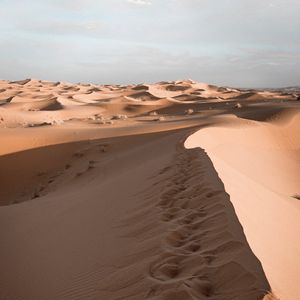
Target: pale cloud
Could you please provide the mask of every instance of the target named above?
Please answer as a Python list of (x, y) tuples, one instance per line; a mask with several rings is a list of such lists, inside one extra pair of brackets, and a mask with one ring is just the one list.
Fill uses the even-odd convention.
[(152, 3), (151, 1), (145, 0), (127, 0), (127, 2), (138, 5), (151, 5)]

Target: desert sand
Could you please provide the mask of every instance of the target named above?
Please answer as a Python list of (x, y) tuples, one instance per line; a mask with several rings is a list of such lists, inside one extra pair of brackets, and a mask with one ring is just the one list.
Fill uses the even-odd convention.
[(184, 300), (207, 299), (215, 300), (300, 299), (300, 170), (300, 106), (298, 89), (250, 90), (215, 86), (188, 80), (124, 86), (116, 85), (75, 84), (28, 79), (19, 81), (0, 80), (0, 300), (99, 300), (143, 299)]

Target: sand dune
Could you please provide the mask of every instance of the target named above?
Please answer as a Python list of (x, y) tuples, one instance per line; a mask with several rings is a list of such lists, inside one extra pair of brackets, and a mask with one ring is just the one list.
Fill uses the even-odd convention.
[(26, 80), (12, 81), (11, 84), (27, 85), (26, 84), (32, 81), (31, 80), (31, 79), (24, 79)]
[(15, 97), (14, 97), (10, 103), (3, 106), (3, 108), (8, 109), (18, 109), (30, 111), (47, 111), (58, 110), (63, 109), (63, 107), (59, 101), (55, 98), (42, 100), (32, 101), (27, 101), (29, 102), (23, 101), (14, 101)]
[(132, 94), (131, 93), (130, 97), (136, 99), (143, 101), (154, 101), (159, 99), (159, 97), (157, 97), (148, 92), (140, 92)]
[(300, 293), (298, 280), (290, 280), (300, 278), (300, 267), (299, 260), (295, 259), (300, 251), (300, 202), (292, 196), (299, 194), (300, 160), (300, 110), (278, 113), (269, 122), (244, 121), (230, 118), (229, 125), (201, 130), (190, 137), (185, 144), (188, 148), (198, 146), (204, 148), (212, 160), (216, 169), (225, 185), (225, 188), (229, 193), (251, 247), (262, 263), (268, 279), (276, 294), (282, 299), (298, 299)]
[(140, 84), (138, 85), (137, 85), (133, 87), (132, 86), (132, 90), (139, 90), (137, 91), (142, 90), (148, 90), (149, 88), (149, 86), (148, 85)]
[(297, 258), (300, 252), (299, 201), (296, 196), (299, 192), (300, 109), (293, 90), (249, 91), (217, 86), (186, 80), (125, 86), (111, 85), (75, 84), (34, 80), (13, 81), (0, 81), (0, 270), (0, 300), (57, 300), (116, 299), (189, 300), (199, 299), (226, 300), (269, 300), (272, 296), (266, 296), (272, 289), (281, 300), (298, 299), (300, 268)]
[[(16, 205), (3, 207), (0, 212), (2, 224), (18, 224), (20, 231), (6, 225), (0, 236), (5, 236), (5, 246), (0, 249), (2, 260), (1, 297), (32, 299), (116, 299), (123, 297), (130, 299), (191, 299), (195, 297), (222, 299), (238, 299), (241, 295), (245, 299), (253, 299), (263, 295), (268, 286), (260, 266), (247, 245), (228, 198), (215, 174), (205, 180), (201, 174), (212, 171), (207, 157), (194, 151), (187, 153), (174, 147), (179, 140), (187, 134), (181, 131), (169, 133), (139, 136), (135, 138), (111, 139), (89, 143), (70, 144), (43, 149), (32, 150), (14, 161), (18, 164), (31, 161), (31, 172), (44, 182), (40, 191), (33, 194), (33, 200)], [(15, 182), (21, 183), (23, 178), (28, 178), (30, 174), (20, 174), (20, 178), (14, 178)], [(49, 165), (54, 154), (57, 163)], [(30, 276), (25, 275), (27, 269), (31, 269)], [(184, 170), (190, 176), (183, 176)], [(117, 155), (118, 160), (110, 160)]]

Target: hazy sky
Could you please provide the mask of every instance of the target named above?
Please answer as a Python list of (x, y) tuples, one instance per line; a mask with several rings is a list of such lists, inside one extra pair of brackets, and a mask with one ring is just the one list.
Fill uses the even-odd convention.
[(50, 0), (0, 0), (0, 79), (13, 79), (36, 78), (57, 81), (108, 83), (133, 83), (190, 78), (195, 80), (224, 85), (254, 87), (300, 85), (300, 0)]

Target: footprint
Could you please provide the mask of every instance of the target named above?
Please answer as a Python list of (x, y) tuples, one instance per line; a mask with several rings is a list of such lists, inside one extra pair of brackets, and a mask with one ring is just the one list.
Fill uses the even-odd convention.
[(67, 170), (71, 168), (71, 165), (70, 164), (66, 164), (65, 166), (65, 170)]
[(79, 177), (82, 176), (84, 172), (80, 172), (76, 173), (75, 177)]
[(174, 214), (166, 212), (166, 214), (165, 212), (162, 216), (162, 221), (168, 222), (174, 219)]
[(87, 171), (95, 168), (95, 163), (97, 162), (92, 160), (90, 161), (89, 161), (87, 169)]
[(185, 247), (184, 246), (184, 250), (188, 251), (189, 252), (194, 253), (200, 250), (201, 248), (200, 244), (195, 242), (192, 242), (189, 244)]
[(108, 151), (109, 144), (98, 144), (99, 150), (100, 152), (105, 153)]
[(153, 278), (163, 281), (165, 281), (176, 278), (179, 274), (180, 273), (180, 269), (179, 265), (180, 263), (180, 259), (176, 256), (170, 256), (150, 266), (150, 273)]
[(177, 230), (170, 233), (169, 234), (166, 238), (166, 242), (170, 245), (174, 247), (181, 247), (184, 243), (185, 239), (187, 238), (187, 234), (178, 230)]
[(77, 152), (73, 154), (73, 157), (80, 158), (84, 156), (84, 153), (80, 152)]
[(40, 197), (40, 195), (38, 191), (35, 191), (31, 198), (31, 199), (35, 199)]
[(225, 194), (224, 193), (223, 191), (210, 191), (212, 192), (208, 192), (205, 196), (208, 198), (211, 198), (217, 196), (221, 194)]
[(213, 290), (214, 292), (213, 286), (209, 280), (204, 278), (191, 278), (187, 283), (187, 285), (191, 288), (191, 292), (197, 297), (205, 296), (206, 297), (211, 297), (213, 294)]

